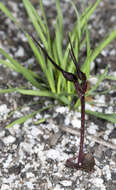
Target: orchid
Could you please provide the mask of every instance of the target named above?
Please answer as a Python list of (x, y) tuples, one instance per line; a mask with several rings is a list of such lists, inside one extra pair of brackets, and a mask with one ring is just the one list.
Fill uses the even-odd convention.
[(77, 94), (80, 99), (81, 103), (81, 122), (80, 139), (80, 146), (78, 160), (75, 164), (74, 159), (75, 161), (76, 157), (71, 158), (67, 160), (66, 165), (67, 166), (71, 168), (81, 169), (87, 171), (92, 171), (95, 163), (94, 158), (89, 154), (84, 154), (83, 150), (84, 140), (85, 122), (85, 95), (87, 88), (87, 81), (85, 73), (81, 71), (78, 64), (74, 53), (72, 44), (70, 38), (69, 39), (70, 47), (71, 47), (70, 51), (70, 55), (76, 68), (76, 74), (71, 73), (64, 70), (58, 65), (55, 62), (48, 54), (45, 48), (30, 34), (30, 35), (34, 41), (40, 48), (44, 53), (47, 58), (48, 58), (55, 68), (59, 70), (67, 81), (69, 81), (73, 83), (75, 87)]

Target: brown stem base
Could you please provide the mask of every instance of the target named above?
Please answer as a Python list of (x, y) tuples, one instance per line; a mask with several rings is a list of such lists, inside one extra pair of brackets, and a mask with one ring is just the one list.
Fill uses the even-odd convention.
[(78, 163), (77, 157), (75, 157), (71, 158), (66, 161), (66, 166), (73, 169), (82, 170), (89, 173), (89, 172), (93, 172), (94, 170), (95, 162), (94, 158), (91, 154), (87, 153), (83, 155), (83, 158), (80, 166)]

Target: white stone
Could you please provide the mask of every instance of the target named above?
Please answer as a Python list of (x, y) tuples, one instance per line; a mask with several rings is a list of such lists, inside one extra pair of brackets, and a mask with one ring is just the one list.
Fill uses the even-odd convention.
[(113, 22), (116, 20), (116, 16), (114, 16), (116, 15), (112, 16), (110, 20)]
[(105, 31), (104, 28), (102, 28), (99, 30), (99, 34), (104, 34)]
[(97, 77), (91, 76), (90, 76), (89, 80), (92, 85), (95, 85), (97, 83), (98, 79)]
[(70, 120), (69, 117), (66, 117), (64, 121), (65, 125), (69, 125), (70, 124)]
[(23, 184), (28, 185), (26, 186), (30, 189), (28, 190), (33, 190), (33, 186), (34, 187), (32, 182), (26, 182)]
[(20, 130), (20, 125), (19, 124), (15, 124), (13, 127), (9, 128), (9, 131), (11, 135), (15, 136), (16, 134), (19, 135), (20, 135), (21, 129)]
[(107, 123), (107, 127), (109, 130), (113, 130), (114, 127), (112, 123)]
[(101, 54), (104, 56), (107, 56), (108, 50), (102, 50)]
[(29, 172), (27, 172), (26, 175), (27, 178), (31, 178), (35, 177), (33, 173)]
[(32, 124), (32, 118), (30, 118), (24, 122), (24, 127), (28, 127), (31, 122)]
[(111, 140), (113, 144), (115, 144), (116, 146), (116, 139), (115, 138), (111, 138), (113, 139)]
[(45, 151), (45, 154), (47, 158), (50, 158), (54, 160), (63, 161), (67, 159), (67, 154), (66, 154), (62, 152), (61, 153), (61, 149), (59, 146), (59, 150), (51, 149), (47, 151)]
[(80, 128), (81, 126), (81, 120), (74, 116), (72, 119), (71, 124), (72, 124), (74, 128)]
[(103, 95), (98, 96), (100, 95), (96, 95), (96, 97), (94, 97), (98, 100), (98, 104), (96, 104), (101, 106), (103, 104), (104, 106), (105, 102), (105, 96)]
[(23, 150), (24, 151), (28, 153), (32, 153), (32, 144), (30, 143), (24, 142), (20, 145), (23, 145), (21, 147)]
[(102, 187), (103, 183), (103, 179), (101, 178), (95, 177), (97, 178), (94, 178), (90, 179), (90, 183), (91, 182), (97, 187)]
[(5, 137), (2, 139), (5, 145), (7, 145), (11, 144), (15, 142), (16, 138), (10, 135), (6, 137)]
[(47, 157), (55, 160), (56, 158), (57, 160), (60, 155), (58, 151), (54, 149), (49, 149), (51, 150), (46, 151), (46, 155)]
[(87, 130), (89, 134), (96, 134), (96, 130), (99, 128), (94, 124), (92, 123)]
[(0, 104), (0, 120), (6, 119), (8, 114), (10, 110), (8, 109), (6, 104), (2, 104), (1, 106)]
[(107, 166), (104, 166), (103, 170), (106, 176), (107, 180), (111, 180), (111, 172), (109, 166), (110, 165), (105, 165)]
[(20, 57), (24, 56), (24, 51), (23, 47), (20, 46), (18, 50), (16, 51), (15, 55), (16, 57)]
[(89, 146), (92, 147), (95, 145), (95, 142), (93, 141), (89, 143)]
[(30, 108), (28, 107), (23, 107), (21, 110), (21, 112), (24, 112), (25, 114), (25, 112), (30, 110)]
[(56, 108), (56, 112), (60, 113), (63, 114), (61, 113), (66, 113), (68, 110), (68, 108), (64, 106), (60, 107), (62, 106)]
[(0, 131), (0, 138), (3, 138), (5, 135), (5, 130), (1, 130), (3, 131)]
[(15, 111), (13, 115), (13, 118), (17, 118), (18, 117), (19, 118), (23, 116), (23, 114), (21, 112), (17, 111)]
[(36, 127), (37, 126), (32, 126), (31, 134), (33, 137), (37, 137), (39, 134), (43, 134), (43, 131)]
[(106, 135), (103, 136), (103, 137), (106, 142), (108, 140), (108, 136)]
[(95, 62), (92, 62), (90, 66), (90, 70), (94, 70), (93, 69), (95, 66)]
[(45, 166), (46, 163), (45, 163), (47, 156), (45, 151), (44, 150), (44, 144), (42, 144), (40, 145), (39, 143), (39, 147), (34, 148), (34, 152), (36, 152), (37, 153), (42, 165), (42, 167), (46, 167)]
[(10, 153), (6, 161), (4, 162), (6, 163), (3, 163), (4, 168), (8, 168), (10, 164), (12, 161), (12, 155)]
[(2, 184), (1, 189), (2, 190), (10, 190), (12, 189), (8, 186), (10, 185), (4, 184)]
[(116, 50), (114, 49), (113, 48), (110, 52), (110, 55), (114, 55), (112, 56), (116, 55)]
[(64, 188), (61, 188), (61, 187), (58, 183), (55, 188), (52, 190), (64, 190)]
[(20, 38), (23, 42), (27, 42), (28, 41), (26, 37), (22, 32), (18, 32), (17, 34), (18, 38)]
[(59, 183), (66, 187), (69, 186), (73, 185), (72, 184), (72, 181), (66, 180), (62, 181)]
[[(10, 184), (14, 183), (14, 180), (16, 180), (16, 175), (15, 174), (11, 174), (11, 176), (10, 174), (8, 178), (4, 178), (3, 181), (3, 183)], [(10, 166), (9, 165), (9, 167), (10, 167)]]
[(42, 117), (40, 113), (37, 113), (35, 117), (37, 119), (41, 119)]

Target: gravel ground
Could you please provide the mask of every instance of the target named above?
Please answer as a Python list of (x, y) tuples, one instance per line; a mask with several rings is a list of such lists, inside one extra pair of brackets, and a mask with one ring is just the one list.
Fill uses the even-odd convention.
[[(65, 167), (66, 159), (78, 154), (79, 140), (80, 118), (80, 113), (75, 111), (71, 111), (66, 107), (59, 105), (57, 101), (47, 100), (44, 98), (23, 96), (16, 93), (1, 95), (0, 93), (0, 186), (1, 190), (83, 190), (116, 190), (116, 125), (94, 117), (92, 116), (86, 115), (86, 129), (85, 152), (90, 152), (94, 154), (96, 164), (94, 173), (88, 173), (71, 169)], [(27, 67), (33, 65), (36, 70), (36, 61), (24, 35), (19, 31), (16, 30), (10, 20), (8, 19), (0, 12), (0, 47), (4, 48), (9, 53)], [(116, 24), (116, 0), (103, 0), (90, 20), (90, 26), (92, 38), (91, 42), (93, 47), (100, 41), (106, 33), (112, 31)], [(106, 64), (109, 64), (108, 74), (116, 76), (116, 40), (103, 51), (93, 64), (93, 74), (99, 74), (103, 72)], [(97, 106), (91, 106), (86, 103), (86, 108), (96, 111), (108, 113), (116, 112), (116, 95), (115, 91), (111, 91), (106, 95), (97, 95), (93, 98)], [(30, 86), (21, 75), (10, 71), (5, 67), (0, 64), (0, 88), (6, 88), (10, 85), (14, 87), (25, 85)], [(12, 11), (15, 16), (26, 26), (28, 31), (33, 31), (33, 29), (24, 10), (22, 3), (11, 0), (2, 0)], [(28, 114), (42, 107), (45, 107), (54, 103), (55, 106), (47, 110), (37, 114), (31, 119), (30, 119), (21, 125), (16, 124), (15, 126), (7, 130), (5, 126), (16, 119), (26, 114)], [(69, 4), (66, 0), (61, 3), (64, 15), (64, 22), (66, 30), (70, 30), (75, 20), (72, 9), (69, 9)], [(45, 6), (46, 8), (50, 26), (54, 20), (56, 14), (54, 1), (44, 1)], [(115, 82), (106, 80), (100, 86), (98, 90), (101, 91), (115, 86)], [(44, 123), (38, 124), (38, 119), (45, 119)], [(82, 7), (81, 3), (75, 0), (79, 7), (80, 12)], [(93, 79), (89, 82), (93, 85), (95, 81)], [(31, 1), (36, 5), (37, 1), (33, 0)]]

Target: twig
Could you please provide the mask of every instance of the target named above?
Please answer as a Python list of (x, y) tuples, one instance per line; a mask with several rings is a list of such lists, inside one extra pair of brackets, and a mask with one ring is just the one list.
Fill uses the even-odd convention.
[[(100, 138), (92, 135), (87, 134), (86, 137), (88, 140), (96, 142), (99, 144), (104, 145), (102, 146), (107, 146), (109, 148), (116, 150), (116, 145), (113, 144), (109, 142), (107, 142)], [(81, 130), (77, 129), (76, 130), (71, 127), (59, 126), (58, 126), (60, 129), (61, 130), (68, 133), (78, 136), (80, 136), (80, 131)]]

